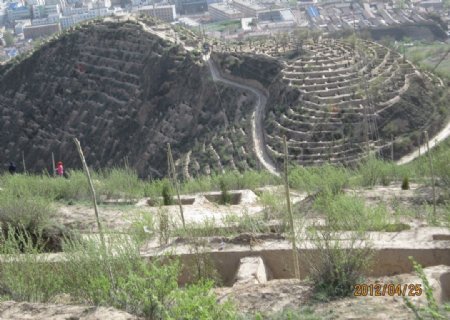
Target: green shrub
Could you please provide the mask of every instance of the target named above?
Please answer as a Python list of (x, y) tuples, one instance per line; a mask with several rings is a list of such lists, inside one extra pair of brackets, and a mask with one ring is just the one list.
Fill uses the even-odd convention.
[(232, 199), (231, 200), (231, 196), (228, 191), (228, 187), (225, 181), (224, 180), (220, 180), (219, 184), (221, 193), (219, 203), (223, 205), (228, 204), (230, 204)]
[(46, 302), (59, 294), (69, 294), (73, 302), (116, 307), (148, 319), (234, 319), (236, 315), (233, 307), (230, 303), (223, 305), (215, 304), (215, 298), (211, 290), (211, 284), (202, 282), (179, 289), (177, 284), (180, 268), (178, 263), (167, 258), (155, 259), (150, 262), (140, 257), (138, 244), (127, 236), (110, 234), (108, 238), (108, 247), (105, 251), (100, 244), (99, 236), (94, 236), (82, 242), (72, 241), (65, 246), (65, 259), (56, 263), (49, 260), (49, 256), (36, 255), (33, 246), (28, 246), (24, 254), (17, 255), (18, 251), (14, 252), (14, 243), (8, 242), (9, 253), (17, 253), (3, 257), (0, 276), (0, 289), (14, 300)]
[(434, 297), (433, 293), (433, 289), (428, 280), (425, 274), (421, 265), (415, 261), (413, 257), (409, 257), (409, 258), (413, 265), (415, 271), (417, 275), (421, 280), (423, 287), (419, 288), (425, 293), (427, 304), (425, 307), (418, 307), (413, 304), (411, 300), (407, 297), (403, 297), (403, 301), (408, 308), (412, 310), (416, 317), (416, 319), (432, 319), (436, 320), (440, 319), (444, 320), (449, 318), (449, 313), (450, 309), (448, 304), (443, 306), (443, 308), (439, 307)]
[(203, 320), (214, 319), (219, 319), (228, 320), (237, 319), (237, 315), (232, 303), (228, 300), (222, 304), (217, 304), (217, 299), (213, 292), (212, 293), (213, 282), (209, 281), (201, 281), (196, 284), (188, 286), (186, 289), (174, 291), (172, 299), (178, 302), (170, 310), (168, 319), (178, 319), (195, 320), (199, 319)]
[(382, 205), (380, 205), (373, 207), (366, 207), (363, 199), (353, 196), (342, 194), (334, 196), (327, 193), (316, 198), (314, 204), (314, 208), (324, 215), (325, 213), (326, 221), (326, 227), (330, 230), (339, 231), (346, 230), (359, 231), (359, 232), (383, 230), (388, 223), (388, 213), (386, 207)]
[(409, 178), (406, 176), (405, 176), (402, 181), (401, 189), (404, 190), (408, 190), (410, 189), (409, 182)]
[(44, 198), (39, 197), (23, 196), (18, 197), (8, 191), (2, 191), (0, 194), (0, 222), (3, 224), (8, 224), (14, 227), (22, 227), (33, 233), (43, 229), (44, 227), (50, 223), (50, 218), (56, 213), (50, 201)]
[(137, 212), (137, 217), (134, 218), (131, 225), (130, 230), (131, 235), (133, 235), (139, 243), (152, 238), (155, 234), (155, 222), (152, 213), (147, 211)]
[(109, 198), (125, 198), (129, 199), (143, 196), (142, 187), (142, 183), (139, 179), (137, 175), (136, 171), (128, 167), (123, 168), (115, 168), (106, 170), (99, 173), (98, 176), (100, 179), (101, 183), (96, 186), (96, 190), (99, 195), (103, 195)]
[(305, 256), (310, 271), (309, 276), (314, 288), (314, 296), (319, 300), (331, 300), (336, 298), (349, 296), (353, 293), (354, 285), (361, 282), (364, 273), (371, 265), (373, 253), (371, 247), (365, 239), (356, 234), (350, 235), (350, 239), (347, 238), (345, 242), (340, 239), (338, 234), (329, 230), (309, 229), (309, 237), (314, 244), (317, 250), (311, 253), (307, 253)]
[(287, 211), (287, 206), (285, 198), (278, 194), (268, 192), (264, 192), (260, 195), (259, 199), (263, 207), (263, 211), (265, 220), (276, 219), (274, 218), (283, 219)]
[(158, 212), (157, 212), (159, 224), (158, 232), (159, 240), (160, 245), (167, 244), (169, 240), (170, 236), (170, 224), (168, 212), (166, 208), (159, 207)]
[(163, 204), (167, 206), (168, 205), (173, 205), (174, 203), (173, 196), (173, 192), (169, 182), (167, 182), (163, 184), (162, 188), (162, 192)]
[(304, 190), (310, 194), (321, 193), (326, 193), (337, 194), (349, 183), (350, 172), (345, 168), (341, 166), (335, 166), (327, 164), (320, 167), (302, 167), (298, 166), (292, 167), (289, 171), (289, 176), (290, 186), (295, 189)]

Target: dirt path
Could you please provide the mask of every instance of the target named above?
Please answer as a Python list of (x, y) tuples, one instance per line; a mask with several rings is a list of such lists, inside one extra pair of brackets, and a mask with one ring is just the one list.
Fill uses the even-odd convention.
[(228, 80), (222, 77), (219, 72), (210, 59), (209, 55), (205, 55), (204, 59), (209, 67), (212, 75), (213, 81), (225, 83), (225, 84), (252, 92), (258, 99), (252, 114), (252, 136), (255, 152), (261, 164), (271, 173), (277, 176), (280, 176), (273, 162), (267, 153), (263, 137), (263, 117), (267, 101), (267, 97), (259, 89)]
[[(430, 149), (434, 148), (435, 146), (446, 139), (450, 136), (450, 121), (437, 135), (431, 138), (429, 143)], [(410, 162), (419, 157), (419, 155), (422, 155), (426, 153), (426, 144), (424, 144), (410, 154), (406, 155), (399, 160), (397, 162), (398, 165), (406, 164)]]

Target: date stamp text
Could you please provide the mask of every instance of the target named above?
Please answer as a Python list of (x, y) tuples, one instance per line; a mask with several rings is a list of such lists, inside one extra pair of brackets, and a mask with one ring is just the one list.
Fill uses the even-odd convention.
[(402, 284), (384, 283), (386, 284), (378, 283), (373, 284), (356, 284), (354, 287), (354, 296), (402, 296), (404, 297), (407, 296), (411, 297), (416, 296), (421, 296), (423, 292), (421, 284)]

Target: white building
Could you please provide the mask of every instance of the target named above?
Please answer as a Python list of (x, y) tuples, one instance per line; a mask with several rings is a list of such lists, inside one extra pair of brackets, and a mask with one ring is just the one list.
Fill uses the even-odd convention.
[(50, 5), (45, 5), (45, 13), (48, 15), (55, 14), (59, 14), (61, 13), (60, 6), (57, 4), (52, 4)]
[(208, 6), (208, 10), (210, 15), (213, 20), (217, 21), (224, 20), (228, 20), (239, 19), (243, 17), (243, 14), (239, 10), (224, 3), (213, 3)]
[(16, 20), (15, 23), (14, 31), (16, 35), (22, 34), (24, 28), (31, 25), (31, 20), (27, 19), (22, 19), (24, 20)]
[(233, 6), (237, 9), (243, 13), (244, 17), (257, 17), (258, 12), (264, 11), (267, 9), (266, 8), (254, 2), (247, 1), (243, 0), (233, 0)]
[(171, 22), (175, 20), (176, 16), (175, 5), (156, 6), (150, 5), (148, 6), (144, 6), (139, 8), (138, 11), (140, 13), (146, 14), (150, 16), (154, 17), (167, 22)]
[(69, 28), (74, 25), (86, 20), (95, 19), (95, 18), (104, 16), (112, 14), (112, 12), (105, 8), (102, 8), (98, 9), (93, 9), (88, 11), (88, 12), (80, 14), (76, 14), (68, 16), (62, 16), (60, 19), (61, 28), (64, 30)]

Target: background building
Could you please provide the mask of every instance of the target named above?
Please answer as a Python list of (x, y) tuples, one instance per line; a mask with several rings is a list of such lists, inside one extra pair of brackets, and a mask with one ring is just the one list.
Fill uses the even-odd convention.
[(204, 12), (208, 10), (207, 0), (175, 0), (176, 13), (181, 14), (192, 14), (197, 13)]
[(208, 10), (212, 19), (216, 21), (225, 20), (239, 19), (242, 17), (242, 13), (238, 10), (224, 3), (216, 3), (208, 5)]
[(233, 6), (237, 9), (242, 12), (244, 17), (257, 17), (258, 12), (261, 12), (266, 10), (266, 8), (256, 3), (252, 3), (248, 1), (242, 0), (233, 0)]
[(47, 24), (45, 25), (37, 25), (27, 26), (23, 28), (24, 38), (27, 39), (36, 39), (36, 38), (49, 36), (55, 33), (60, 31), (61, 29), (59, 24)]
[(139, 13), (147, 14), (148, 15), (159, 19), (167, 22), (171, 22), (175, 20), (176, 16), (175, 6), (173, 5), (169, 5), (157, 6), (150, 5), (139, 8)]

